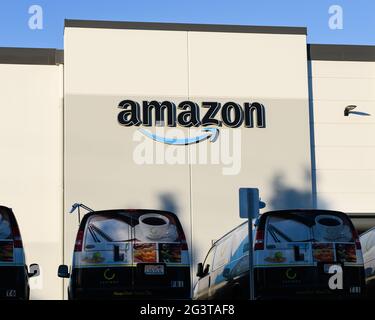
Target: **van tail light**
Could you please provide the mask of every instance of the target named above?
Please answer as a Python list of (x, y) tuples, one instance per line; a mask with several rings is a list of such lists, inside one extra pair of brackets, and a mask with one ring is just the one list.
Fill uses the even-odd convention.
[(356, 229), (353, 228), (352, 232), (352, 236), (355, 242), (356, 248), (357, 250), (361, 250), (361, 245), (358, 234), (356, 230)]
[(188, 250), (188, 245), (184, 234), (182, 233), (180, 233), (178, 237), (178, 241), (180, 242), (181, 250)]
[(187, 251), (188, 250), (188, 246), (186, 241), (182, 241), (181, 244), (181, 250), (186, 250)]
[(188, 250), (188, 245), (186, 239), (184, 235), (180, 235), (179, 239), (181, 246), (181, 250)]
[(74, 250), (76, 252), (81, 252), (82, 250), (84, 234), (84, 231), (83, 230), (79, 230), (77, 234)]
[(258, 229), (256, 232), (255, 238), (254, 249), (255, 250), (264, 250), (264, 231)]
[(17, 225), (14, 225), (12, 229), (14, 245), (14, 248), (23, 248), (22, 238), (21, 237), (19, 229)]
[(361, 244), (359, 239), (357, 239), (355, 240), (356, 248), (357, 250), (361, 250)]

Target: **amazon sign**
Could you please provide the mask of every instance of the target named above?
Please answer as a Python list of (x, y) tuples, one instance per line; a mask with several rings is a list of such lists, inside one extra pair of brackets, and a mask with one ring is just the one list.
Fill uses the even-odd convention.
[[(246, 102), (241, 105), (235, 102), (227, 102), (223, 104), (218, 102), (202, 102), (200, 107), (197, 103), (190, 101), (184, 101), (178, 104), (168, 101), (159, 102), (154, 100), (150, 101), (143, 101), (142, 104), (132, 100), (124, 100), (119, 103), (118, 107), (122, 110), (118, 115), (118, 121), (121, 125), (129, 127), (132, 126), (143, 126), (147, 127), (154, 126), (163, 126), (174, 127), (178, 126), (185, 127), (213, 126), (220, 127), (224, 125), (231, 128), (237, 128), (243, 125), (244, 127), (249, 128), (257, 127), (262, 128), (266, 128), (265, 115), (265, 109), (262, 103), (254, 102)], [(201, 110), (205, 111), (203, 116)]]

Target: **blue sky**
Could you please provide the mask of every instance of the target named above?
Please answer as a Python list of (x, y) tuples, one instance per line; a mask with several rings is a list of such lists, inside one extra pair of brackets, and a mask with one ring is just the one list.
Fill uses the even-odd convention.
[[(253, 25), (306, 26), (308, 30), (308, 43), (354, 44), (375, 45), (375, 0), (241, 0), (113, 0), (1, 0), (0, 7), (0, 46), (23, 47), (40, 47), (63, 48), (64, 19), (116, 20), (121, 21), (137, 21), (226, 24)], [(31, 16), (28, 11), (31, 5), (40, 5), (43, 10), (43, 30), (31, 30), (28, 23)], [(328, 22), (331, 16), (328, 11), (331, 5), (340, 5), (343, 10), (343, 29), (330, 30)]]

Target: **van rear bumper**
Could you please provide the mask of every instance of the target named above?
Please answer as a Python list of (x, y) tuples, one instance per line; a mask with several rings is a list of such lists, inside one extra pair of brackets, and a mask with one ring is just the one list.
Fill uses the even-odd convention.
[(26, 270), (24, 266), (0, 266), (0, 298), (2, 299), (21, 300), (28, 299), (28, 291)]
[(140, 288), (136, 290), (120, 288), (106, 289), (84, 288), (78, 288), (70, 292), (70, 298), (73, 300), (94, 300), (98, 299), (105, 300), (150, 300), (167, 299), (180, 300), (190, 299), (190, 290), (183, 288), (150, 289), (144, 288), (145, 289)]
[(0, 288), (0, 300), (27, 300), (28, 298), (28, 296), (25, 289), (21, 288), (13, 287), (9, 288)]
[(326, 274), (317, 267), (289, 267), (259, 268), (255, 268), (256, 296), (262, 299), (329, 299), (359, 299), (364, 297), (366, 289), (365, 283), (364, 270), (362, 266), (345, 266), (343, 269), (343, 289), (331, 289), (329, 286), (329, 280), (332, 274)]
[[(96, 268), (77, 268), (73, 269), (69, 287), (69, 294), (72, 299), (139, 299), (189, 299), (191, 296), (190, 271), (189, 267), (167, 267), (165, 276), (150, 276), (144, 275), (142, 267), (141, 269), (139, 264), (138, 267), (114, 267), (104, 268), (100, 267)], [(106, 270), (109, 275), (116, 276), (112, 279), (106, 279), (104, 274)], [(179, 284), (181, 286), (173, 286), (173, 283)]]

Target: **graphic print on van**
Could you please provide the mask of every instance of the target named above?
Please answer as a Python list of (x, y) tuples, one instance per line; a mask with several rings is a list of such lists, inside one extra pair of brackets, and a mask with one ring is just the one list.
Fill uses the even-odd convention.
[(94, 211), (85, 215), (81, 223), (77, 236), (73, 259), (72, 273), (70, 274), (66, 271), (60, 274), (61, 277), (70, 277), (70, 283), (68, 293), (70, 299), (98, 298), (112, 298), (151, 297), (157, 299), (166, 297), (183, 298), (190, 298), (190, 270), (188, 249), (184, 233), (177, 217), (169, 212), (154, 210), (110, 210), (106, 211)]

